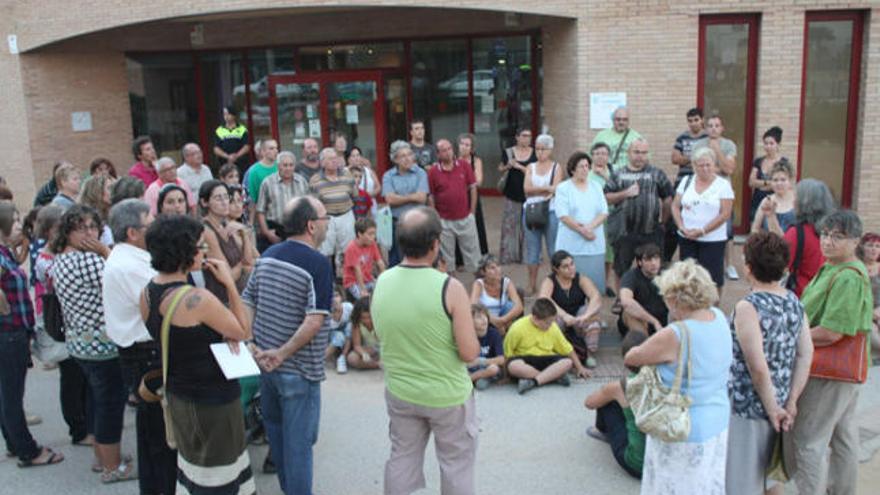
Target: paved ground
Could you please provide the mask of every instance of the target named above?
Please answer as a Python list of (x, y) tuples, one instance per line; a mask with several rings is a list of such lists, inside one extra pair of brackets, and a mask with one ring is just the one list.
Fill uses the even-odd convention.
[[(477, 470), (478, 493), (549, 494), (586, 491), (599, 494), (638, 494), (638, 483), (625, 475), (615, 463), (606, 445), (586, 437), (583, 430), (594, 421), (594, 415), (582, 407), (584, 397), (621, 370), (617, 340), (613, 332), (603, 334), (598, 378), (576, 382), (569, 389), (553, 385), (538, 389), (523, 397), (517, 395), (514, 386), (499, 386), (477, 394), (477, 408), (481, 426)], [(368, 495), (381, 493), (383, 467), (389, 448), (381, 372), (351, 372), (343, 377), (328, 370), (328, 380), (323, 384), (321, 427), (315, 461), (315, 493), (323, 495)], [(0, 494), (49, 494), (61, 490), (78, 494), (137, 494), (136, 482), (103, 487), (89, 470), (92, 459), (90, 450), (70, 445), (58, 407), (58, 371), (44, 371), (38, 366), (28, 377), (26, 409), (43, 417), (43, 424), (33, 427), (32, 432), (39, 441), (65, 454), (67, 458), (61, 465), (30, 470), (18, 470), (12, 460), (0, 458)], [(875, 493), (880, 485), (880, 456), (873, 455), (880, 447), (880, 368), (871, 368), (869, 380), (862, 389), (858, 412), (862, 436), (862, 463), (860, 467), (860, 493)], [(266, 447), (252, 447), (250, 451), (260, 493), (271, 494), (280, 493), (275, 477), (261, 474), (259, 468), (266, 454)], [(427, 494), (439, 493), (438, 467), (430, 445), (426, 463), (427, 488), (418, 493)], [(746, 289), (743, 283), (729, 283), (721, 307), (727, 312)], [(125, 415), (124, 452), (134, 452), (134, 414), (129, 410)], [(508, 267), (507, 272), (520, 284), (526, 281), (523, 267)], [(499, 201), (491, 200), (486, 203), (487, 219), (500, 214)], [(497, 245), (497, 233), (490, 233), (490, 241), (493, 251)]]

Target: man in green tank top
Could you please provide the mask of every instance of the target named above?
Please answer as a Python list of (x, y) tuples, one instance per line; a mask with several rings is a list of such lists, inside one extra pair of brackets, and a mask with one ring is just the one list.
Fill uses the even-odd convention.
[(384, 485), (386, 494), (408, 494), (425, 487), (422, 462), (429, 434), (433, 431), (437, 457), (441, 471), (441, 493), (462, 495), (475, 493), (474, 469), (478, 431), (472, 385), (465, 366), (479, 356), (479, 345), (474, 328), (467, 291), (460, 282), (432, 268), (432, 264), (439, 254), (442, 228), (438, 214), (432, 208), (420, 207), (408, 211), (401, 217), (398, 228), (398, 239), (403, 262), (379, 276), (373, 294), (371, 313), (376, 331), (381, 343), (385, 373), (387, 411), (390, 418), (389, 432), (392, 448), (385, 469)]

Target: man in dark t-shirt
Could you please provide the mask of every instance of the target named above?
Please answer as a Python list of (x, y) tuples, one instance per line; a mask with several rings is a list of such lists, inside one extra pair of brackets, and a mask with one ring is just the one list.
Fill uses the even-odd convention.
[(426, 132), (424, 122), (420, 120), (413, 120), (410, 125), (410, 146), (415, 156), (416, 162), (421, 168), (426, 169), (438, 161), (437, 148), (430, 142), (425, 139)]
[(702, 109), (696, 107), (689, 110), (686, 115), (688, 128), (677, 137), (673, 148), (671, 161), (675, 165), (679, 167), (679, 169), (676, 180), (676, 185), (683, 177), (693, 174), (693, 169), (691, 163), (691, 156), (693, 149), (694, 143), (699, 140), (708, 137), (703, 124), (703, 114)]
[(622, 311), (618, 324), (618, 328), (624, 336), (629, 330), (641, 331), (647, 334), (652, 334), (664, 327), (668, 321), (668, 310), (659, 291), (653, 280), (659, 273), (661, 265), (660, 248), (655, 244), (644, 244), (635, 249), (636, 265), (624, 275), (621, 281), (620, 300)]

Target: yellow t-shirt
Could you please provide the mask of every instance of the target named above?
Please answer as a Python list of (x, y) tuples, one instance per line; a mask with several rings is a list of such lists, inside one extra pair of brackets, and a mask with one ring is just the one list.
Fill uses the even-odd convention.
[(574, 350), (555, 322), (545, 331), (534, 325), (530, 316), (523, 316), (511, 325), (504, 340), (504, 353), (506, 357), (523, 356), (533, 356), (568, 355)]

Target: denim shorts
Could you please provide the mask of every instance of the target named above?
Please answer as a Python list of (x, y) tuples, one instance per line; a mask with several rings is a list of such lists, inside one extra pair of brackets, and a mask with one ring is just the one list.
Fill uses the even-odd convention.
[(113, 358), (108, 360), (98, 361), (75, 359), (82, 369), (86, 379), (87, 387), (87, 406), (90, 410), (89, 418), (92, 422), (87, 429), (94, 434), (97, 444), (115, 444), (120, 442), (123, 428), (123, 419), (126, 400), (126, 391), (119, 359)]

